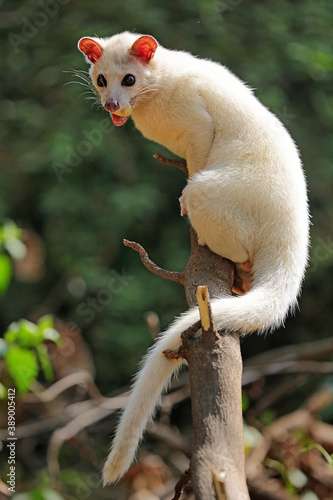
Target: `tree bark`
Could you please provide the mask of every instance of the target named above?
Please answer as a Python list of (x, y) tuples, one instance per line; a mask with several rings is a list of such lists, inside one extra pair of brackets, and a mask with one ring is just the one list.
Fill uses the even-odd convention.
[[(191, 461), (191, 476), (196, 500), (250, 500), (246, 483), (243, 432), (241, 387), (242, 377), (242, 360), (238, 333), (222, 331), (216, 333), (208, 304), (209, 322), (210, 326), (202, 329), (202, 335), (195, 334), (200, 326), (200, 322), (182, 334), (183, 344), (178, 353), (164, 352), (167, 357), (183, 357), (187, 361), (189, 368), (192, 406), (194, 446)], [(199, 286), (205, 285), (211, 297), (231, 296), (234, 267), (233, 263), (211, 252), (208, 247), (198, 245), (196, 233), (191, 228), (191, 254), (187, 265), (183, 273), (174, 273), (161, 269), (152, 262), (143, 248), (136, 243), (125, 241), (125, 244), (139, 252), (143, 264), (151, 271), (159, 276), (176, 281), (184, 285), (187, 301), (190, 307), (197, 304), (197, 291)], [(159, 162), (178, 167), (187, 174), (186, 163), (167, 159), (160, 155), (154, 155)]]
[[(206, 500), (225, 498), (229, 500), (248, 500), (249, 496), (246, 483), (243, 432), (241, 387), (242, 381), (242, 360), (238, 333), (215, 332), (212, 324), (210, 332), (204, 331), (200, 337), (183, 336), (183, 346), (184, 356), (189, 366), (193, 424), (193, 452), (191, 460), (191, 473), (196, 500)], [(206, 285), (211, 296), (231, 295), (233, 268), (232, 263), (218, 256), (205, 247), (199, 246), (192, 230), (191, 243), (191, 255), (185, 273), (185, 292), (190, 307), (196, 304), (196, 291), (198, 285)], [(212, 478), (223, 483), (224, 496), (218, 495)]]

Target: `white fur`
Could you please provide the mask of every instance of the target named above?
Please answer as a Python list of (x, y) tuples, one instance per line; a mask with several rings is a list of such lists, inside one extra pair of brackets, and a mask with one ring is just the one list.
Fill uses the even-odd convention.
[[(214, 62), (199, 59), (187, 53), (168, 50), (160, 46), (148, 64), (129, 56), (130, 47), (139, 36), (126, 32), (107, 39), (97, 39), (104, 49), (102, 57), (91, 67), (91, 77), (95, 83), (98, 74), (103, 73), (109, 85), (100, 91), (103, 105), (110, 98), (116, 98), (122, 107), (135, 98), (132, 117), (138, 129), (148, 138), (165, 146), (187, 160), (190, 177), (184, 192), (189, 218), (199, 237), (216, 253), (233, 261), (240, 273), (246, 262), (252, 266), (252, 272), (247, 274), (252, 288), (242, 297), (214, 298), (212, 302), (213, 316), (218, 329), (236, 330), (243, 334), (258, 331), (271, 330), (282, 324), (290, 308), (295, 307), (307, 261), (309, 220), (305, 179), (296, 146), (281, 122), (260, 103), (249, 88), (226, 68)], [(143, 431), (171, 376), (182, 362), (166, 360), (162, 350), (180, 347), (180, 334), (199, 319), (198, 308), (192, 308), (175, 321), (161, 336), (146, 358), (134, 384), (130, 400), (123, 414), (104, 469), (104, 483), (117, 481), (130, 466)], [(128, 72), (136, 76), (136, 84), (128, 89), (121, 86), (121, 80)]]

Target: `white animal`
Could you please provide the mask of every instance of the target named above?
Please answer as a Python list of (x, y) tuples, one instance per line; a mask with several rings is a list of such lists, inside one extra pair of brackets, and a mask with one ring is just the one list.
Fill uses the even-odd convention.
[[(297, 148), (284, 126), (266, 107), (262, 105), (247, 86), (224, 66), (208, 60), (203, 60), (185, 52), (169, 50), (159, 45), (153, 37), (124, 32), (108, 38), (81, 38), (78, 46), (91, 64), (90, 74), (105, 109), (110, 112), (114, 125), (121, 126), (131, 116), (136, 126), (145, 137), (163, 145), (187, 161), (189, 178), (181, 199), (182, 213), (187, 213), (201, 244), (206, 244), (211, 250), (235, 263), (235, 291), (245, 295), (238, 297), (216, 297), (211, 301), (216, 328), (238, 331), (242, 334), (271, 330), (282, 324), (289, 310), (295, 307), (307, 263), (309, 223), (306, 184)], [(130, 466), (143, 431), (172, 375), (181, 366), (181, 361), (167, 359), (163, 354), (164, 349), (178, 350), (181, 333), (199, 319), (198, 307), (194, 307), (177, 319), (160, 337), (145, 359), (135, 381), (130, 399), (123, 414), (104, 468), (104, 483), (116, 482)]]

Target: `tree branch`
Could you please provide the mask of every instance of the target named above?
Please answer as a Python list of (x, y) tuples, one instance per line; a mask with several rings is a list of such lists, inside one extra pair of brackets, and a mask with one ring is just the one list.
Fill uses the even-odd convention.
[[(185, 293), (189, 306), (196, 305), (198, 300), (202, 319), (182, 334), (183, 346), (176, 352), (165, 350), (164, 354), (171, 359), (182, 357), (187, 360), (189, 367), (192, 404), (194, 447), (191, 462), (192, 479), (196, 500), (222, 499), (222, 493), (229, 500), (248, 500), (249, 496), (246, 484), (243, 433), (241, 392), (242, 362), (238, 333), (216, 332), (209, 304), (209, 295), (214, 297), (231, 295), (234, 268), (233, 263), (211, 252), (207, 246), (199, 246), (195, 232), (191, 228), (191, 252), (188, 263), (183, 273), (171, 273), (160, 268), (150, 261), (146, 252), (140, 245), (131, 242), (130, 246), (138, 251), (145, 266), (159, 276), (182, 283), (185, 288)], [(188, 175), (186, 164), (177, 160), (169, 160), (159, 155), (155, 155), (156, 159), (162, 163), (180, 168)], [(213, 478), (221, 478), (223, 473), (223, 487), (215, 489)], [(194, 335), (201, 326), (201, 321), (203, 326), (203, 335), (198, 337)]]
[(135, 242), (124, 239), (123, 241), (124, 245), (133, 249), (138, 252), (139, 252), (141, 260), (145, 267), (149, 270), (156, 275), (169, 280), (175, 281), (181, 284), (184, 284), (184, 277), (183, 273), (175, 272), (168, 271), (163, 269), (158, 266), (149, 258), (147, 253), (143, 247), (139, 244)]
[(184, 172), (187, 177), (188, 177), (188, 171), (186, 161), (179, 160), (166, 158), (162, 155), (158, 153), (154, 155), (153, 154), (154, 159), (158, 161), (160, 163), (162, 163), (166, 165), (173, 166), (179, 169)]
[(189, 467), (183, 474), (177, 483), (175, 487), (175, 494), (172, 500), (178, 500), (180, 499), (185, 486), (190, 482), (191, 478), (191, 471)]

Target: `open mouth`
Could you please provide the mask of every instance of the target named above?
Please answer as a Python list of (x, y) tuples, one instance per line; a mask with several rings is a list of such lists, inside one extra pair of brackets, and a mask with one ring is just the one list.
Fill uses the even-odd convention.
[(122, 126), (128, 119), (131, 114), (133, 106), (135, 101), (135, 97), (133, 97), (126, 106), (114, 113), (111, 112), (111, 117), (114, 125), (118, 126)]
[(114, 125), (118, 126), (122, 126), (128, 119), (130, 115), (126, 116), (119, 116), (113, 113), (111, 113), (111, 117)]

